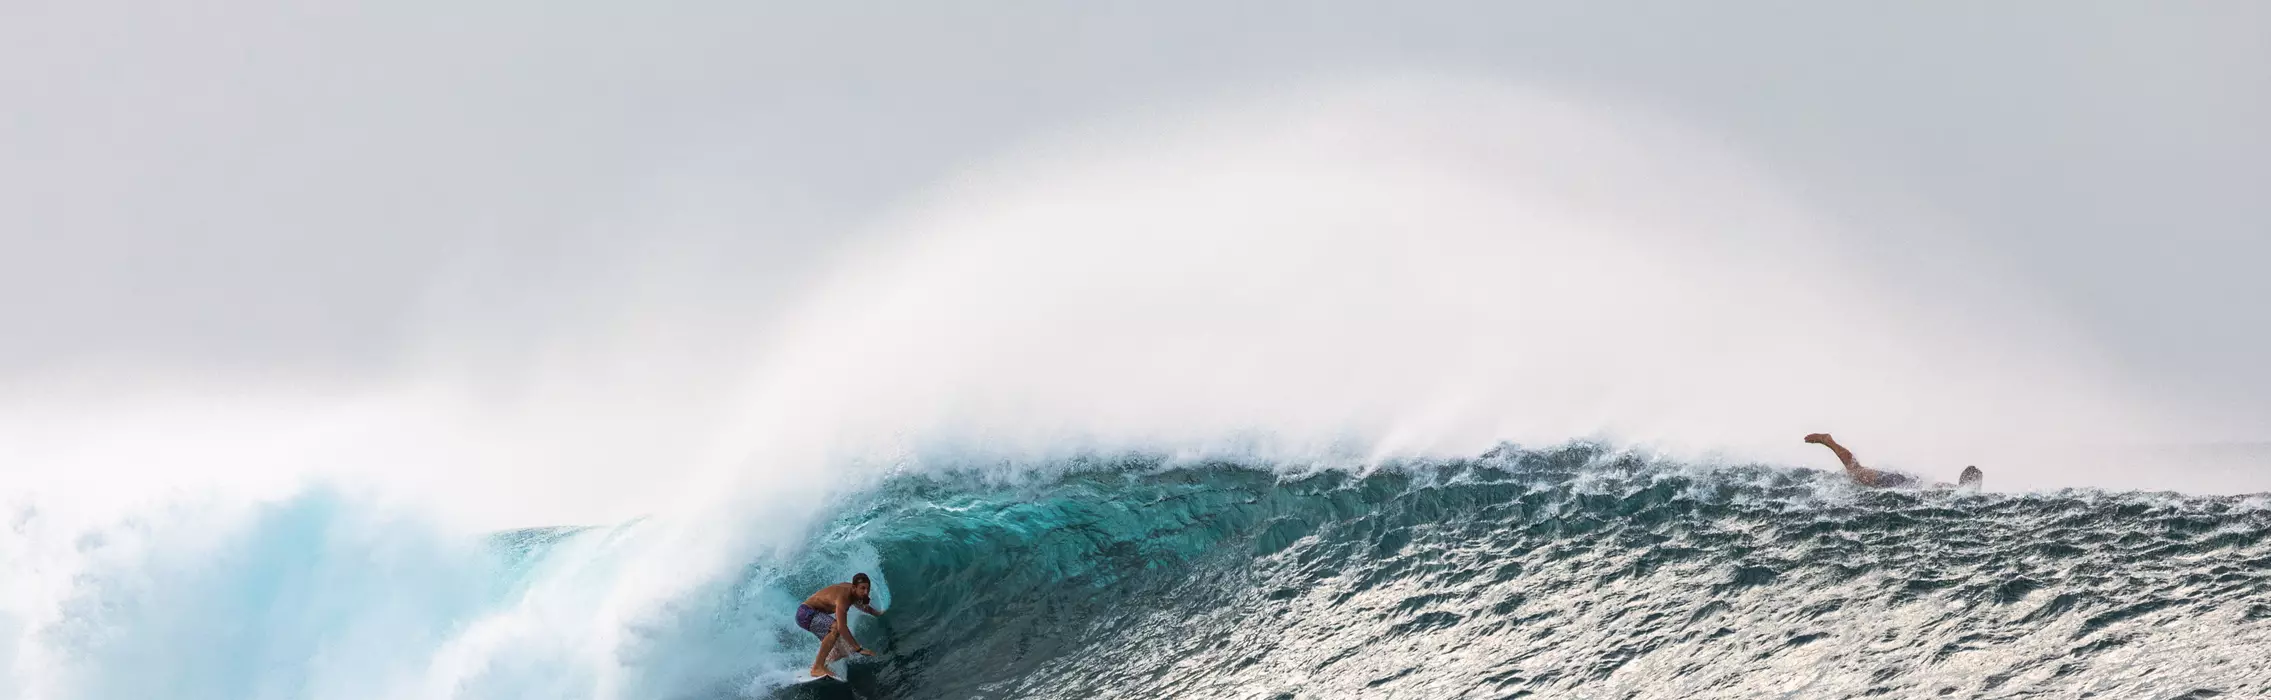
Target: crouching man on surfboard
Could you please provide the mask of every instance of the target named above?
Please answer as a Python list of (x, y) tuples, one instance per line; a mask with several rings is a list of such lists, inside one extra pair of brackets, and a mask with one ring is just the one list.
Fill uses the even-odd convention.
[(798, 626), (820, 637), (821, 645), (811, 670), (812, 677), (831, 676), (828, 665), (853, 653), (875, 656), (873, 652), (861, 646), (849, 629), (848, 610), (857, 608), (871, 615), (880, 616), (884, 613), (869, 606), (871, 583), (867, 573), (856, 573), (849, 582), (830, 585), (811, 595), (797, 609), (795, 619)]
[[(1813, 444), (1821, 444), (1832, 450), (1842, 463), (1848, 475), (1858, 484), (1869, 487), (1912, 487), (1918, 485), (1918, 478), (1906, 474), (1863, 467), (1851, 452), (1836, 442), (1828, 433), (1816, 433), (1805, 436), (1804, 441)], [(1967, 466), (1960, 475), (1957, 487), (1977, 489), (1982, 486), (1983, 472), (1975, 466)], [(1937, 486), (1946, 487), (1945, 483)]]

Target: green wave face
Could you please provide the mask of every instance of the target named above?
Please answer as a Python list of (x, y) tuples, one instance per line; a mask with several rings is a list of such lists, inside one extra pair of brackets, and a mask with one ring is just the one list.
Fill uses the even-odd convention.
[(2080, 697), (2271, 696), (2271, 510), (2259, 499), (2085, 492), (2016, 496), (1949, 491), (1859, 491), (1814, 473), (1754, 468), (1692, 470), (1575, 448), (1545, 453), (1503, 452), (1472, 461), (1411, 465), (1360, 476), (1335, 471), (1291, 478), (1257, 464), (1180, 465), (1137, 457), (1016, 484), (957, 475), (901, 477), (861, 496), (813, 546), (818, 553), (873, 552), (889, 595), (894, 652), (853, 684), (864, 696), (897, 698), (1308, 697)]

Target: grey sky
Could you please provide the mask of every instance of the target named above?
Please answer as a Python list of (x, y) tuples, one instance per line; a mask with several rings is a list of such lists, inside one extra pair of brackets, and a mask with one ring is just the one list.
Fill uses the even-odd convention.
[[(1019, 142), (1100, 119), (1348, 73), (1438, 71), (1552, 85), (1655, 109), (1716, 132), (1802, 181), (1914, 285), (1978, 271), (1939, 265), (1931, 236), (1959, 237), (2070, 313), (2116, 359), (2147, 378), (2271, 413), (2271, 187), (2271, 4), (2257, 2), (1809, 3), (944, 3), (304, 3), (228, 0), (193, 5), (25, 0), (0, 7), (0, 386), (65, 373), (274, 374), (348, 378), (395, 371), (434, 330), (511, 355), (620, 293), (621, 261), (647, 255), (680, 260), (668, 285), (643, 284), (645, 304), (697, 303), (755, 319), (778, 307), (829, 246), (913, 192)], [(1947, 224), (1931, 232), (1907, 228), (1922, 218)]]

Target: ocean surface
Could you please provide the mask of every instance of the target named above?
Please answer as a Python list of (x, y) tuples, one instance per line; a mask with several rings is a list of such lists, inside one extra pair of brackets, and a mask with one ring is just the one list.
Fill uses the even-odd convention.
[[(1758, 466), (1701, 468), (1580, 445), (1545, 451), (1501, 450), (1471, 459), (1408, 463), (1360, 472), (1124, 455), (1000, 469), (900, 474), (838, 501), (790, 547), (703, 569), (712, 573), (682, 581), (640, 551), (656, 546), (647, 525), (517, 530), (463, 543), (318, 491), (182, 542), (165, 539), (164, 517), (72, 545), (76, 563), (49, 606), (24, 605), (32, 577), (13, 576), (15, 606), (0, 623), (13, 676), (3, 698), (1004, 698), (2271, 698), (2271, 502), (2265, 498), (2078, 491), (2028, 494), (1856, 489), (1828, 472)], [(874, 574), (884, 617), (855, 616), (854, 630), (885, 655), (855, 664), (851, 683), (795, 683), (817, 644), (790, 622), (796, 599), (855, 570)], [(17, 569), (59, 558), (17, 544)], [(17, 514), (19, 540), (40, 518)]]

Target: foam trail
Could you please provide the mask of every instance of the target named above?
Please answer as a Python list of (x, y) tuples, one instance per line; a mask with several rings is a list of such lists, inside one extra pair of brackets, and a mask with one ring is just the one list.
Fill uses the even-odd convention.
[(798, 655), (777, 624), (812, 578), (840, 576), (837, 566), (862, 564), (855, 558), (802, 563), (761, 552), (734, 551), (737, 566), (721, 567), (691, 555), (720, 549), (689, 546), (681, 525), (657, 518), (609, 528), (556, 528), (473, 536), (438, 528), (426, 518), (337, 490), (317, 489), (290, 498), (256, 503), (181, 502), (112, 522), (87, 522), (30, 511), (15, 513), (0, 546), (0, 698), (34, 700), (121, 700), (159, 696), (187, 700), (407, 700), (415, 698), (593, 698), (731, 697), (784, 682)]

